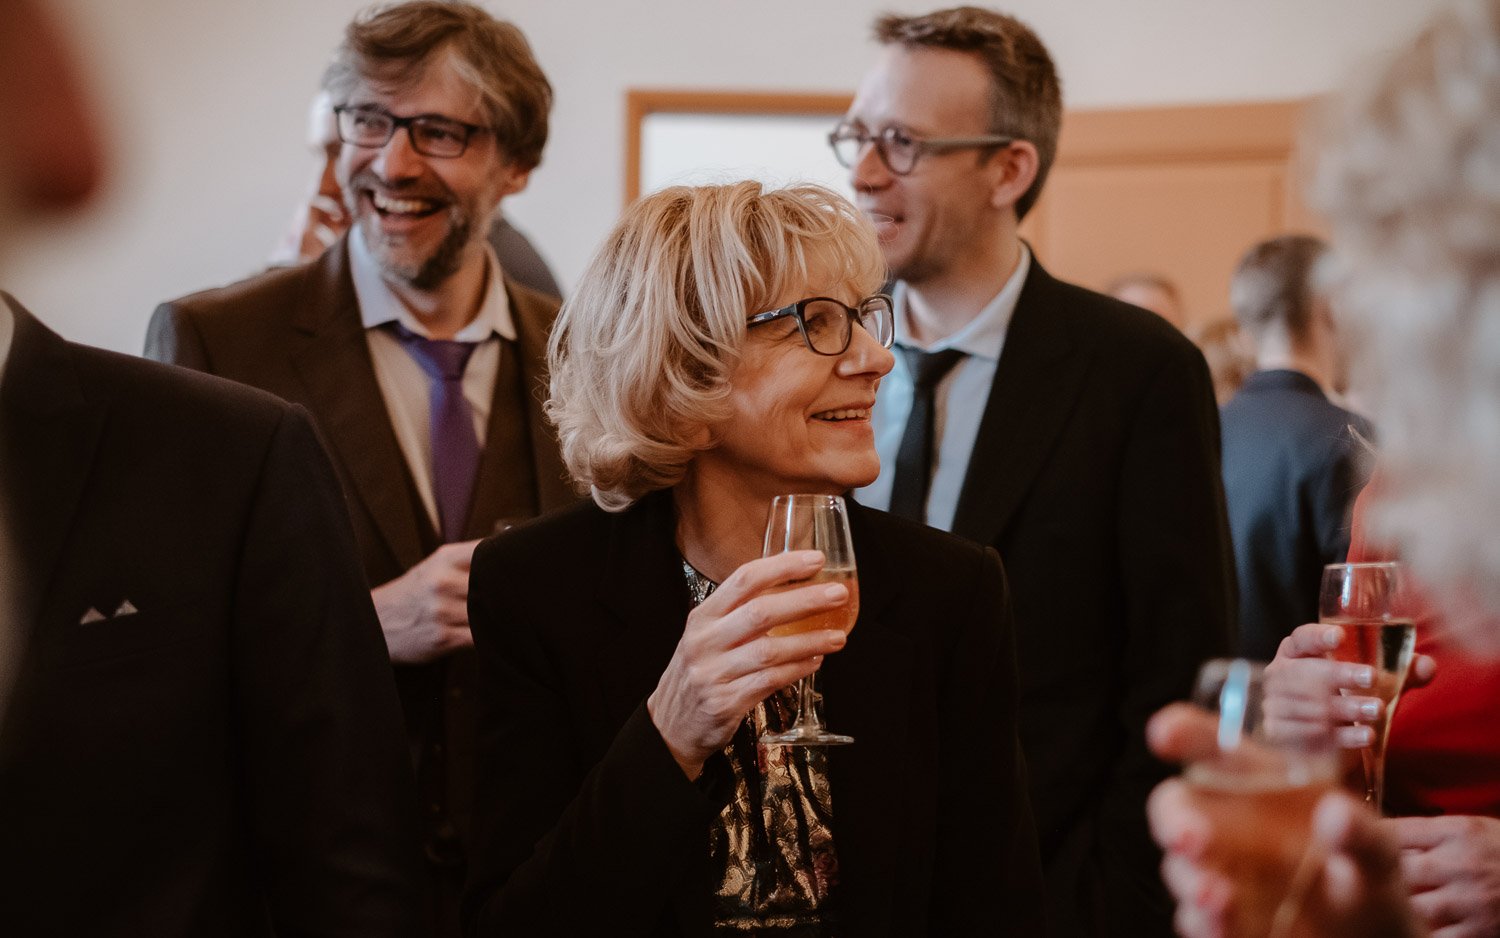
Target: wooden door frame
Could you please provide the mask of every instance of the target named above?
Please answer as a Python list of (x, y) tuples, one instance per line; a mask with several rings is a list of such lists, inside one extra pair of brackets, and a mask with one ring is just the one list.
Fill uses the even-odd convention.
[(847, 93), (676, 90), (671, 89), (627, 89), (626, 94), (626, 119), (624, 205), (628, 206), (640, 196), (642, 130), (645, 119), (651, 114), (664, 113), (763, 115), (842, 115), (847, 112), (853, 96)]

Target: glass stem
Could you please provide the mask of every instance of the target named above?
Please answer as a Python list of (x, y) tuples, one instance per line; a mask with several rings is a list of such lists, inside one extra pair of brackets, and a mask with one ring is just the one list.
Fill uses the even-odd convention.
[(815, 674), (810, 674), (799, 680), (799, 701), (798, 714), (795, 725), (799, 729), (814, 731), (822, 731), (821, 721), (815, 707), (814, 696), (814, 680)]

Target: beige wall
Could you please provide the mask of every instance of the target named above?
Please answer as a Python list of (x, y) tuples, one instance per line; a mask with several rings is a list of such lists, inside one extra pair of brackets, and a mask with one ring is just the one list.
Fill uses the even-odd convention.
[[(343, 24), (364, 2), (343, 0), (54, 0), (73, 22), (114, 136), (116, 170), (107, 195), (87, 214), (36, 233), (16, 253), (3, 282), (29, 306), (71, 339), (138, 352), (149, 312), (162, 299), (237, 279), (257, 270), (306, 184), (312, 163), (301, 147), (306, 103)], [(535, 240), (567, 288), (620, 208), (624, 91), (631, 86), (851, 91), (871, 57), (867, 23), (879, 10), (921, 11), (932, 4), (910, 0), (514, 0), (485, 5), (516, 22), (529, 36), (557, 91), (551, 143), (529, 190), (506, 204), (512, 219)], [(1036, 27), (1057, 58), (1070, 108), (1292, 98), (1327, 90), (1357, 61), (1404, 39), (1440, 4), (1440, 0), (1016, 0), (1009, 8)]]

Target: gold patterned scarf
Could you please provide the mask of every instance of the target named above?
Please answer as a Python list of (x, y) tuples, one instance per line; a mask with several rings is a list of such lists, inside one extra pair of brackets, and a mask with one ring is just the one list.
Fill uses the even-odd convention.
[[(765, 746), (757, 742), (763, 733), (781, 731), (792, 725), (796, 715), (796, 686), (780, 690), (757, 705), (742, 722), (725, 751), (732, 769), (734, 793), (710, 831), (715, 930), (720, 935), (773, 935), (782, 938), (828, 938), (834, 934), (834, 897), (838, 884), (837, 859), (831, 827), (832, 812), (827, 770), (827, 750), (822, 747)], [(696, 607), (718, 586), (683, 560), (683, 570)]]

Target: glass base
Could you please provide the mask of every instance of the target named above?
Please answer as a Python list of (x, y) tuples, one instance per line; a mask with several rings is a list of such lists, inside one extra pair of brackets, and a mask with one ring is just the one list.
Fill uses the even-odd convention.
[(853, 737), (829, 733), (818, 728), (794, 727), (786, 732), (763, 735), (758, 741), (763, 744), (793, 746), (826, 746), (850, 744), (854, 742)]

